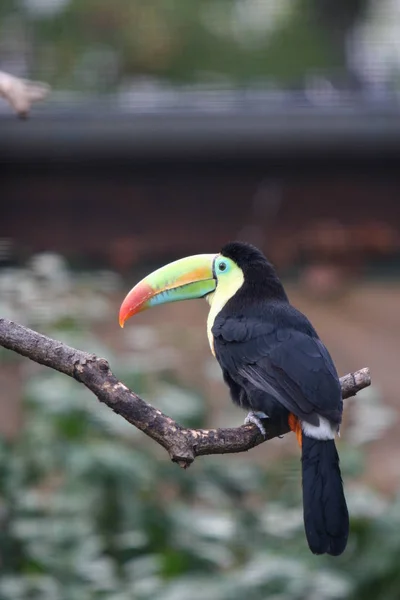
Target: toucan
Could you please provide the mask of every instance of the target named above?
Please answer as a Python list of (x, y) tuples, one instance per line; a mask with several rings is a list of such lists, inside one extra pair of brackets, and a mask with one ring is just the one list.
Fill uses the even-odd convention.
[(155, 271), (141, 281), (127, 294), (120, 308), (119, 319), (121, 328), (132, 315), (159, 304), (188, 299), (205, 298), (210, 306), (207, 322), (207, 332), (211, 351), (217, 360), (233, 401), (250, 412), (245, 422), (254, 422), (265, 436), (264, 419), (286, 418), (291, 430), (295, 432), (302, 452), (303, 515), (306, 536), (310, 550), (315, 554), (339, 555), (345, 550), (349, 531), (349, 519), (335, 442), (341, 424), (343, 405), (339, 378), (331, 356), (309, 320), (291, 304), (275, 269), (260, 250), (247, 243), (231, 242), (224, 246), (220, 253), (194, 255), (173, 262)]

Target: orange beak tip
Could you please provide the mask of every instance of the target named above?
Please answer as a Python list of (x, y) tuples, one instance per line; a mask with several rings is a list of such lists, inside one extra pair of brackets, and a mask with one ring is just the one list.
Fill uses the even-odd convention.
[(212, 266), (215, 255), (195, 255), (175, 261), (155, 271), (134, 286), (126, 296), (121, 305), (119, 313), (119, 324), (122, 329), (126, 321), (134, 315), (156, 305), (176, 301), (202, 297), (207, 293), (215, 290), (215, 281), (213, 275)]

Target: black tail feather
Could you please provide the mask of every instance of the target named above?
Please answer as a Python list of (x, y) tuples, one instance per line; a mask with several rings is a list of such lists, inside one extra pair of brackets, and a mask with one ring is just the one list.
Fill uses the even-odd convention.
[(339, 459), (334, 440), (319, 440), (306, 437), (303, 432), (302, 441), (302, 463), (304, 520), (306, 536), (311, 551), (315, 554), (327, 553), (336, 556), (343, 552), (347, 544), (349, 529), (349, 519), (339, 465)]

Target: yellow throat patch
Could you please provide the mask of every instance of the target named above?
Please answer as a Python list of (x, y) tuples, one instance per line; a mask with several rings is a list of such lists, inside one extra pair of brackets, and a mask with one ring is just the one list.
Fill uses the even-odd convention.
[(212, 327), (217, 316), (229, 299), (233, 297), (243, 284), (244, 280), (244, 276), (242, 270), (238, 267), (230, 273), (225, 275), (220, 275), (218, 278), (216, 290), (206, 296), (206, 299), (210, 305), (210, 309), (207, 321), (207, 334), (211, 351), (215, 358), (214, 344), (214, 340), (212, 332)]

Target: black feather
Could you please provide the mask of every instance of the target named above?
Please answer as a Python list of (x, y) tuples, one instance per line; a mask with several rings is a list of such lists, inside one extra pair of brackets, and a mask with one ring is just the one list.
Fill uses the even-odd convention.
[(340, 555), (346, 547), (349, 531), (349, 519), (339, 465), (339, 459), (334, 440), (318, 440), (307, 437), (303, 433), (302, 452), (303, 498), (304, 521), (306, 536), (311, 551), (316, 554), (327, 553), (334, 556)]
[[(238, 315), (227, 316), (228, 309), (226, 305), (216, 318), (212, 329), (216, 357), (224, 371), (228, 373), (238, 386), (246, 391), (248, 403), (242, 407), (252, 410), (263, 411), (270, 416), (275, 402), (280, 402), (288, 410), (300, 418), (314, 425), (319, 425), (318, 414), (337, 424), (341, 421), (342, 405), (340, 383), (336, 370), (328, 352), (304, 316), (288, 303), (268, 301), (263, 311), (251, 304)], [(232, 393), (233, 401), (238, 402), (237, 397)], [(254, 317), (253, 311), (258, 312), (258, 318)]]
[[(272, 419), (287, 419), (289, 413), (318, 428), (321, 416), (328, 420), (333, 428), (340, 425), (343, 407), (339, 377), (330, 355), (307, 318), (290, 304), (284, 289), (273, 267), (259, 250), (250, 245), (234, 242), (222, 248), (222, 254), (231, 259), (243, 270), (244, 283), (227, 302), (215, 319), (212, 329), (215, 354), (223, 372), (224, 380), (228, 384), (233, 401), (245, 409), (264, 412)], [(316, 553), (340, 554), (345, 549), (348, 533), (348, 514), (340, 474), (338, 457), (333, 440), (320, 441), (303, 436), (303, 489), (305, 526), (311, 550)]]
[(244, 273), (244, 283), (238, 292), (229, 300), (228, 304), (232, 303), (233, 307), (237, 308), (243, 305), (243, 300), (251, 299), (256, 302), (260, 297), (267, 298), (268, 297), (287, 301), (287, 296), (273, 266), (260, 251), (252, 245), (238, 242), (232, 242), (222, 247), (221, 254), (232, 260), (241, 268)]

